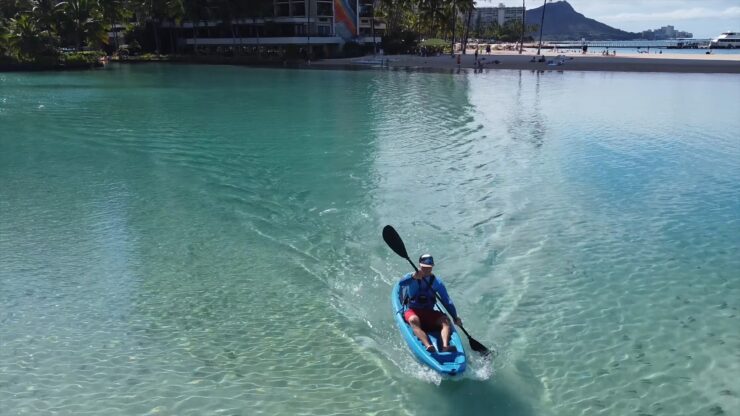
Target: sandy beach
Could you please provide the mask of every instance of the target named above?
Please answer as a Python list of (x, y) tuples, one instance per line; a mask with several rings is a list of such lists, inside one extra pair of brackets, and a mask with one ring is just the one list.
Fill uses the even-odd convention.
[[(536, 56), (536, 49), (527, 49), (521, 55), (513, 51), (493, 51), (489, 54), (479, 54), (480, 69), (486, 70), (497, 69), (600, 71), (651, 72), (694, 73), (721, 73), (740, 74), (740, 54), (733, 55), (679, 54), (675, 53), (627, 55), (606, 56), (597, 53), (583, 54), (579, 52), (555, 52), (551, 50), (543, 51), (545, 62), (532, 61)], [(313, 62), (312, 65), (321, 66), (351, 67), (386, 66), (390, 68), (449, 70), (459, 69), (468, 71), (476, 68), (473, 49), (460, 56), (460, 64), (457, 63), (457, 55), (453, 57), (449, 55), (425, 57), (413, 55), (372, 55), (359, 58), (329, 59)]]

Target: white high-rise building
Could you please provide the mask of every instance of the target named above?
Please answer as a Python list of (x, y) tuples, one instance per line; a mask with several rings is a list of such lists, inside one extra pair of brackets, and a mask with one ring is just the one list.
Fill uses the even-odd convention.
[(475, 9), (471, 17), (471, 24), (480, 30), (480, 29), (494, 25), (503, 26), (507, 23), (513, 21), (520, 23), (523, 19), (524, 13), (524, 7), (506, 7), (502, 2), (496, 7), (483, 7)]
[(677, 34), (677, 32), (674, 27), (675, 26), (669, 25), (668, 26), (664, 26), (660, 28), (660, 29), (656, 31), (662, 33), (665, 37), (670, 38), (675, 38)]

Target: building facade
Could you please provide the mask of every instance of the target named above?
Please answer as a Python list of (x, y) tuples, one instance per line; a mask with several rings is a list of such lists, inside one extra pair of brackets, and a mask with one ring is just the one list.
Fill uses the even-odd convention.
[(525, 9), (522, 7), (507, 7), (501, 2), (498, 7), (483, 7), (475, 9), (471, 17), (473, 23), (478, 30), (497, 25), (499, 26), (503, 26), (510, 22), (522, 23)]
[(237, 46), (244, 49), (253, 48), (297, 48), (307, 52), (312, 56), (329, 56), (338, 53), (346, 43), (364, 44), (381, 43), (386, 24), (375, 17), (375, 0), (273, 0), (271, 9), (266, 9), (262, 16), (245, 16), (225, 25), (220, 21), (212, 21), (198, 22), (196, 26), (191, 22), (164, 22), (163, 27), (176, 31), (179, 44), (187, 49), (196, 49), (231, 48)]
[(673, 25), (668, 25), (657, 29), (640, 32), (642, 39), (657, 40), (685, 39), (693, 38), (693, 34), (689, 32), (681, 31), (675, 29)]
[(655, 33), (663, 38), (667, 39), (686, 38), (692, 38), (693, 34), (689, 32), (681, 31), (675, 29), (673, 25), (668, 25), (655, 30)]

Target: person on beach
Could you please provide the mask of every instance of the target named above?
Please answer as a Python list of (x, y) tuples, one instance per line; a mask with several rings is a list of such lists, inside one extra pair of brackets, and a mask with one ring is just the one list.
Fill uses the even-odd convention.
[(445, 313), (434, 309), (437, 299), (437, 295), (447, 310), (453, 317), (455, 324), (462, 325), (462, 320), (457, 314), (455, 306), (449, 297), (445, 286), (442, 281), (433, 274), (434, 260), (430, 254), (425, 254), (419, 257), (419, 270), (415, 273), (408, 273), (400, 283), (401, 291), (408, 308), (404, 314), (404, 319), (411, 326), (414, 333), (421, 341), (428, 352), (434, 352), (435, 348), (431, 343), (425, 331), (441, 330), (442, 352), (455, 351), (455, 347), (449, 344), (452, 331), (451, 322)]

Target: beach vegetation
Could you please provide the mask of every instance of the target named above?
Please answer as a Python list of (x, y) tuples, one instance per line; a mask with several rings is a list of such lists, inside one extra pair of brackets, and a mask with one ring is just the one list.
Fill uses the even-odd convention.
[(70, 54), (70, 52), (79, 52), (87, 49), (99, 52), (101, 45), (107, 42), (107, 28), (102, 23), (102, 13), (97, 0), (70, 0), (66, 1), (48, 0), (21, 0), (13, 2), (3, 2), (0, 18), (0, 62), (11, 69), (15, 67), (25, 69), (96, 65), (100, 53), (81, 54)]
[[(293, 33), (283, 33), (286, 29), (273, 19), (276, 9), (273, 0), (2, 0), (0, 4), (0, 62), (59, 64), (65, 65), (71, 62), (85, 63), (92, 55), (69, 55), (70, 52), (101, 51), (109, 55), (133, 56), (145, 54), (192, 55), (221, 55), (227, 57), (242, 55), (281, 59), (310, 55), (299, 48), (297, 52), (284, 48), (276, 55), (274, 46), (261, 44), (261, 38), (271, 36), (297, 36)], [(472, 36), (493, 38), (505, 41), (516, 41), (521, 33), (521, 25), (513, 24), (474, 30), (471, 18), (476, 0), (361, 0), (361, 15), (385, 23), (385, 28), (381, 36), (386, 53), (418, 53), (422, 47), (429, 53), (448, 52)], [(353, 56), (367, 52), (368, 47), (351, 41), (338, 51), (345, 56)], [(198, 43), (202, 37), (231, 37), (234, 44), (209, 47)], [(334, 35), (324, 32), (302, 34), (308, 37)], [(244, 37), (257, 38), (257, 43), (242, 44)], [(312, 51), (315, 56), (328, 53)]]
[(434, 55), (442, 53), (447, 53), (451, 52), (451, 45), (446, 41), (442, 39), (436, 38), (426, 39), (422, 40), (419, 44), (421, 48), (423, 48), (426, 53), (430, 55)]
[(45, 60), (47, 57), (57, 55), (57, 50), (55, 47), (58, 43), (58, 37), (52, 32), (44, 28), (32, 14), (21, 14), (10, 20), (10, 29), (8, 35), (8, 41), (9, 51), (14, 58), (21, 62), (30, 62), (40, 59)]
[[(476, 25), (472, 31), (472, 37), (480, 39), (489, 39), (496, 42), (519, 42), (522, 36), (522, 27), (521, 22), (510, 21), (500, 26), (497, 21), (489, 25)], [(525, 35), (523, 40), (526, 42), (534, 40), (531, 34), (539, 31), (539, 24), (531, 24), (525, 26), (524, 31)]]
[(96, 64), (105, 54), (101, 51), (78, 51), (74, 52), (66, 53), (61, 56), (63, 64), (66, 65), (76, 67), (92, 66)]
[[(443, 39), (448, 45), (448, 49), (452, 48), (455, 42), (465, 43), (471, 32), (471, 17), (475, 4), (475, 0), (379, 0), (375, 15), (386, 23), (386, 30), (385, 37), (389, 38), (389, 46), (393, 49), (402, 49), (400, 40), (410, 40), (409, 33), (415, 33), (417, 38), (434, 39)], [(424, 47), (419, 44), (418, 48)]]

